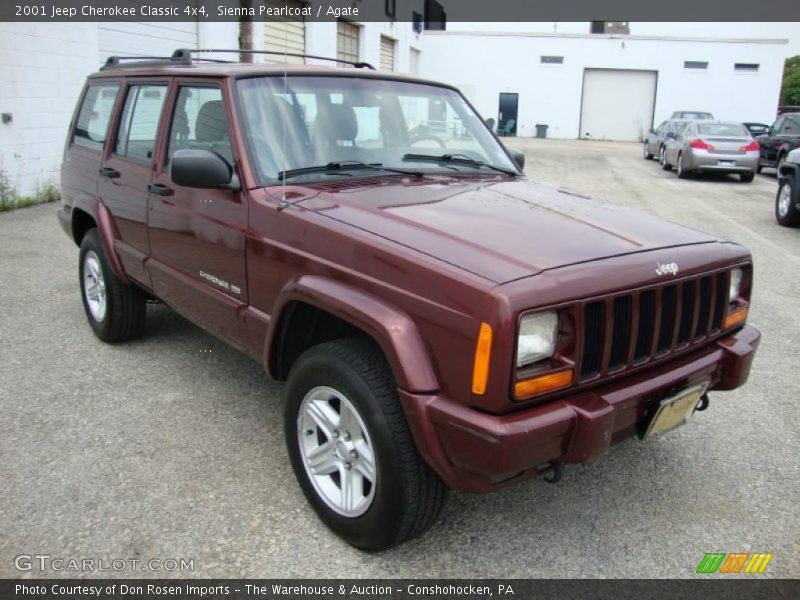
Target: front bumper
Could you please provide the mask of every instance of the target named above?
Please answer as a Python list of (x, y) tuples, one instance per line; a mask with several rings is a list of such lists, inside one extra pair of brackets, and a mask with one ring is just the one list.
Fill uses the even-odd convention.
[(515, 484), (541, 473), (544, 466), (553, 463), (572, 463), (588, 461), (605, 453), (611, 445), (634, 436), (648, 405), (693, 384), (710, 381), (709, 390), (730, 390), (742, 385), (747, 379), (760, 337), (759, 330), (747, 325), (740, 331), (692, 353), (639, 373), (610, 382), (593, 389), (524, 410), (504, 415), (487, 414), (440, 395), (414, 394), (400, 390), (401, 401), (418, 448), (428, 463), (450, 487), (468, 492), (485, 493)]

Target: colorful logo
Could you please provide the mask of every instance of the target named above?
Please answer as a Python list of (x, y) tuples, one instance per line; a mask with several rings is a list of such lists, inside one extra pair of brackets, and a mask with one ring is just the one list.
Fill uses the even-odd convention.
[(773, 556), (773, 553), (732, 553), (717, 552), (713, 553), (706, 553), (696, 570), (697, 573), (710, 574), (716, 573), (725, 574), (752, 573), (752, 574), (763, 573), (766, 569)]

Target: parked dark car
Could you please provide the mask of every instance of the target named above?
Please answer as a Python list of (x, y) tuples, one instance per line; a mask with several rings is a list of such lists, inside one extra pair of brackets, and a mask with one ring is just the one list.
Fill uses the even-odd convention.
[(714, 118), (713, 114), (709, 112), (691, 111), (675, 111), (671, 116), (672, 119), (700, 120), (713, 120)]
[(675, 134), (678, 130), (680, 126), (688, 121), (685, 119), (670, 119), (663, 122), (655, 129), (651, 129), (648, 133), (643, 146), (643, 156), (647, 161), (653, 158), (658, 155), (660, 161), (663, 148), (669, 134)]
[(789, 153), (778, 171), (779, 183), (776, 196), (775, 211), (776, 220), (782, 225), (788, 227), (800, 227), (800, 149), (795, 149)]
[(800, 112), (781, 114), (769, 129), (768, 133), (757, 138), (760, 145), (760, 155), (758, 173), (764, 168), (774, 168), (780, 170), (780, 166), (786, 158), (789, 152), (800, 146)]
[(748, 130), (753, 137), (769, 133), (770, 127), (768, 124), (753, 122), (744, 122), (743, 124)]
[[(709, 390), (731, 390), (745, 384), (761, 334), (747, 322), (753, 278), (752, 256), (742, 246), (641, 213), (528, 180), (522, 173), (523, 156), (506, 150), (458, 90), (449, 85), (378, 71), (356, 62), (353, 68), (198, 62), (185, 50), (168, 59), (112, 61), (88, 79), (69, 127), (62, 169), (63, 205), (57, 213), (63, 229), (79, 248), (78, 279), (87, 322), (99, 340), (113, 344), (132, 338), (144, 328), (147, 301), (160, 301), (261, 364), (272, 378), (287, 381), (283, 428), (289, 458), (300, 488), (322, 521), (351, 544), (375, 552), (425, 532), (436, 520), (447, 487), (478, 493), (493, 492), (539, 475), (557, 481), (564, 464), (594, 460), (622, 440), (665, 434), (708, 407)], [(92, 373), (103, 373), (93, 356), (85, 357)], [(440, 128), (427, 126), (433, 113)], [(676, 515), (692, 507), (673, 506)]]

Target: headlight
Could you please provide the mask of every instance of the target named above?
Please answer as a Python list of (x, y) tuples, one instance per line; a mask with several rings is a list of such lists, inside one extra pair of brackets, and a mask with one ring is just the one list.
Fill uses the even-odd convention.
[(551, 357), (554, 352), (558, 326), (558, 317), (555, 311), (526, 315), (521, 320), (518, 340), (517, 357), (517, 368)]
[(740, 296), (742, 277), (742, 268), (733, 268), (730, 273), (729, 298), (729, 302), (733, 302)]

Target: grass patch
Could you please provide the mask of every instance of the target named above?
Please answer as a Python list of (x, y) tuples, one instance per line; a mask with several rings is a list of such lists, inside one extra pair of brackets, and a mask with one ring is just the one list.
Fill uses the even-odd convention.
[(55, 202), (60, 200), (60, 192), (58, 187), (50, 181), (37, 185), (33, 194), (29, 196), (20, 196), (16, 190), (12, 185), (8, 177), (4, 171), (0, 170), (0, 212), (32, 206), (37, 204)]

